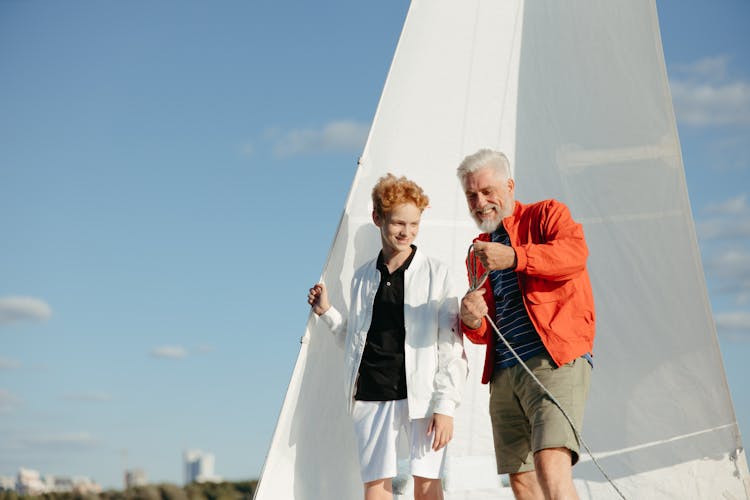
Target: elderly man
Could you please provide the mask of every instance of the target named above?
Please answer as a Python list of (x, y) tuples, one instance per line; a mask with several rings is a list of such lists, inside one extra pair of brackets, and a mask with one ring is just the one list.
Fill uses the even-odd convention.
[(490, 408), (498, 473), (508, 473), (516, 499), (578, 499), (572, 478), (572, 467), (578, 460), (578, 441), (570, 423), (545, 392), (528, 374), (516, 357), (497, 336), (494, 325), (520, 358), (561, 405), (579, 430), (588, 393), (595, 326), (593, 295), (586, 267), (588, 251), (581, 225), (574, 221), (565, 205), (552, 199), (525, 205), (515, 200), (509, 161), (503, 153), (485, 149), (465, 158), (457, 170), (472, 216), (483, 233), (473, 243), (474, 259), (468, 259), (470, 275), (481, 276), (486, 269), (490, 273), (483, 285), (463, 297), (460, 310), (463, 334), (473, 343), (487, 345), (482, 383), (490, 383)]

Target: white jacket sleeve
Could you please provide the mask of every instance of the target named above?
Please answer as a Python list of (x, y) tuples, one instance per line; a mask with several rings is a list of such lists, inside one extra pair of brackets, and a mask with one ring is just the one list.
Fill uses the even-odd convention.
[(468, 372), (468, 364), (463, 345), (463, 336), (459, 327), (458, 319), (459, 303), (458, 298), (453, 295), (450, 279), (446, 271), (443, 286), (444, 293), (438, 313), (438, 370), (435, 376), (435, 390), (432, 404), (433, 412), (453, 416), (456, 408), (460, 402)]
[(337, 309), (332, 305), (327, 311), (320, 316), (320, 319), (326, 324), (333, 334), (336, 345), (343, 349), (345, 344), (347, 325), (347, 321)]

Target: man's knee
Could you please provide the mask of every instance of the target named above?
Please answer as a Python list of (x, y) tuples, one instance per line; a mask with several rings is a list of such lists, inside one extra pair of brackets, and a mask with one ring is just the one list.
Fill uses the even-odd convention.
[(572, 474), (573, 454), (569, 448), (562, 447), (556, 448), (548, 448), (537, 451), (534, 455), (535, 470), (544, 472), (547, 471), (567, 473)]
[(547, 498), (578, 498), (573, 482), (572, 473), (572, 452), (567, 448), (551, 448), (541, 450), (535, 453), (534, 458), (538, 481)]

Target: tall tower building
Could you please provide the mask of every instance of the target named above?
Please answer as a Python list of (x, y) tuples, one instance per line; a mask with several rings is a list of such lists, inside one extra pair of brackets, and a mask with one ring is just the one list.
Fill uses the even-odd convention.
[(214, 474), (215, 458), (213, 454), (197, 450), (189, 450), (184, 452), (183, 457), (185, 476), (185, 484), (189, 484), (193, 482), (220, 482), (222, 478)]

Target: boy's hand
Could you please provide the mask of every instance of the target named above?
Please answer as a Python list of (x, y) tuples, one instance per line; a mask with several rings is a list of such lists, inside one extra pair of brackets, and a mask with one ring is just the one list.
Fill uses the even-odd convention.
[(314, 313), (319, 316), (323, 314), (331, 307), (329, 302), (326, 288), (323, 283), (319, 283), (310, 288), (308, 295), (308, 302), (312, 307)]
[(429, 435), (434, 433), (432, 448), (435, 452), (446, 446), (453, 436), (453, 417), (437, 413), (434, 413), (428, 427), (427, 434)]

